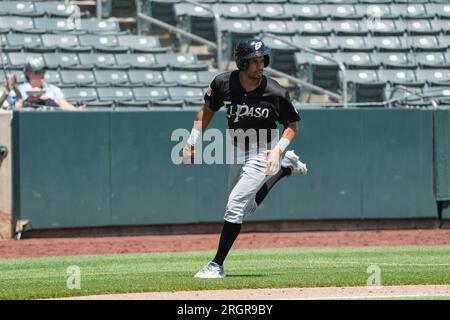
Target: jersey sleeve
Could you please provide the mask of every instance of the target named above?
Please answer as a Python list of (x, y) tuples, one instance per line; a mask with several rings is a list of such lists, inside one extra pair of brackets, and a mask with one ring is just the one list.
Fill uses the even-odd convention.
[(217, 78), (215, 78), (207, 89), (204, 97), (205, 101), (205, 103), (210, 109), (214, 111), (218, 111), (223, 105), (223, 101), (222, 94), (218, 85), (217, 84)]
[(296, 108), (292, 104), (289, 96), (289, 92), (286, 90), (283, 96), (280, 96), (279, 101), (279, 122), (284, 125), (286, 125), (291, 122), (296, 122), (301, 120), (301, 118)]

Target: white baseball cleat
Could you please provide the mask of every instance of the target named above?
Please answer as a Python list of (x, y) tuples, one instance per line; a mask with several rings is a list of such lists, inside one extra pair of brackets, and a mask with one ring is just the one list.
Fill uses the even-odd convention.
[(216, 262), (210, 261), (207, 265), (202, 268), (194, 277), (197, 278), (209, 279), (218, 278), (223, 278), (226, 276), (224, 272), (223, 266), (219, 266)]
[(300, 161), (299, 156), (296, 155), (293, 150), (288, 150), (285, 154), (281, 162), (281, 166), (283, 167), (290, 168), (292, 169), (292, 173), (295, 173), (301, 175), (306, 175), (308, 170), (307, 169), (306, 164)]

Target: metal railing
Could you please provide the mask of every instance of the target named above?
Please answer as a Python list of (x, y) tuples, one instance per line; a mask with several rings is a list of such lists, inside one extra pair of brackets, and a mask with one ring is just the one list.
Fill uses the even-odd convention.
[(139, 20), (140, 19), (159, 26), (171, 32), (178, 34), (205, 45), (211, 48), (216, 50), (216, 54), (217, 66), (219, 70), (221, 68), (222, 56), (223, 53), (221, 37), (221, 31), (219, 27), (220, 16), (212, 9), (204, 4), (191, 0), (180, 0), (183, 2), (189, 3), (196, 6), (200, 7), (209, 12), (211, 12), (215, 20), (216, 27), (215, 30), (217, 43), (212, 42), (206, 39), (177, 27), (169, 24), (153, 17), (148, 16), (142, 12), (141, 4), (141, 0), (135, 0), (137, 12), (138, 26), (138, 34), (141, 34), (141, 30)]
[(342, 72), (342, 83), (343, 81), (342, 90), (342, 96), (340, 96), (327, 90), (310, 84), (306, 82), (303, 82), (303, 85), (333, 97), (338, 97), (345, 108), (349, 107), (348, 106), (347, 82), (346, 69), (343, 63), (340, 61), (324, 54), (315, 50), (299, 45), (293, 43), (285, 40), (271, 33), (263, 32), (261, 37), (268, 37), (285, 44), (296, 49), (304, 51), (321, 57), (324, 59), (337, 64), (339, 68)]
[[(431, 103), (434, 109), (437, 109), (438, 107), (438, 103), (432, 98), (434, 97), (427, 96), (420, 93), (415, 92), (411, 90), (404, 86), (395, 86), (391, 93), (390, 94), (389, 101), (399, 101), (403, 98), (393, 99), (394, 95), (397, 91), (401, 91), (406, 92), (421, 98), (425, 100), (429, 100)], [(392, 108), (392, 103), (389, 103), (388, 107), (391, 108)]]

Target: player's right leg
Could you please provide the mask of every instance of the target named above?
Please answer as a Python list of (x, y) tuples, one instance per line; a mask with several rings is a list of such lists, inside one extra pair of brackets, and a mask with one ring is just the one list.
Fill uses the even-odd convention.
[(300, 161), (300, 157), (295, 154), (293, 150), (291, 150), (286, 152), (283, 158), (282, 158), (280, 170), (274, 175), (267, 180), (261, 187), (258, 191), (255, 197), (256, 204), (258, 205), (262, 202), (273, 187), (279, 181), (283, 178), (292, 174), (307, 175), (307, 169), (306, 164)]

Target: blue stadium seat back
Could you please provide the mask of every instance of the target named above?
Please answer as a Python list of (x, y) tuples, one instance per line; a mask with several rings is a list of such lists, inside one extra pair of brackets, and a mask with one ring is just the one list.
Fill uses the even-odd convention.
[(130, 69), (129, 71), (128, 69), (128, 75), (131, 84), (135, 84), (150, 85), (154, 86), (157, 85), (164, 85), (164, 80), (160, 71), (152, 70), (134, 70)]
[(87, 34), (83, 34), (85, 35), (80, 35), (78, 36), (80, 45), (83, 46), (89, 46), (99, 49), (97, 48), (110, 47), (114, 47), (118, 46), (118, 41), (116, 36), (114, 35), (103, 35)]
[(410, 45), (406, 40), (404, 37), (392, 36), (376, 36), (368, 39), (372, 45), (374, 45), (377, 50), (380, 51), (397, 51), (402, 52), (411, 50), (410, 49)]
[(1, 16), (10, 15), (16, 16), (20, 15), (22, 16), (26, 16), (29, 14), (33, 14), (35, 11), (35, 5), (30, 1), (1, 1), (0, 10), (0, 14)]
[(6, 30), (10, 30), (22, 32), (24, 31), (31, 30), (34, 28), (33, 19), (28, 17), (12, 16), (2, 16), (0, 20), (0, 29)]
[(252, 19), (256, 18), (256, 14), (251, 14), (247, 5), (248, 4), (240, 3), (222, 3), (214, 6), (213, 7), (214, 10), (220, 14), (223, 18), (230, 19)]
[(42, 41), (41, 36), (36, 34), (16, 33), (10, 33), (6, 35), (6, 37), (9, 47), (26, 48), (31, 48), (42, 47)]
[(62, 2), (48, 1), (35, 1), (34, 4), (36, 12), (52, 17), (64, 17), (77, 16), (77, 17), (81, 15), (80, 9), (77, 5), (73, 4), (66, 4)]
[(68, 101), (81, 102), (81, 103), (90, 101), (94, 101), (98, 99), (96, 88), (88, 87), (81, 87), (77, 88), (62, 88), (63, 93), (65, 97)]
[(50, 53), (43, 53), (43, 57), (46, 65), (50, 68), (66, 68), (72, 66), (76, 66), (80, 64), (80, 62), (78, 58), (78, 55), (74, 53), (67, 53), (61, 52), (59, 53), (54, 52)]
[(446, 44), (441, 44), (438, 38), (439, 37), (433, 36), (425, 35), (422, 35), (418, 36), (410, 36), (406, 38), (406, 42), (416, 51), (444, 51), (448, 48)]
[(94, 74), (96, 81), (97, 84), (106, 84), (116, 86), (125, 85), (129, 84), (129, 81), (127, 72), (122, 70), (94, 70)]
[(379, 70), (378, 73), (380, 80), (384, 82), (388, 82), (393, 85), (397, 85), (418, 86), (426, 84), (422, 81), (416, 79), (416, 75), (414, 71), (409, 69), (393, 69), (391, 70)]
[(79, 46), (78, 37), (77, 35), (69, 34), (46, 34), (42, 35), (42, 41), (44, 46), (49, 47), (61, 48), (66, 47), (75, 47)]
[(256, 16), (261, 19), (265, 20), (270, 19), (276, 20), (291, 19), (295, 16), (293, 12), (286, 12), (283, 5), (274, 3), (275, 4), (260, 4), (262, 3), (256, 4), (249, 4), (248, 6), (250, 14)]
[(406, 27), (403, 22), (399, 27), (399, 20), (393, 19), (376, 19), (372, 20), (368, 19), (367, 18), (366, 23), (369, 31), (374, 35), (401, 36), (404, 34)]
[(130, 101), (134, 99), (132, 88), (124, 87), (98, 87), (97, 90), (98, 96), (100, 101), (124, 101), (128, 100)]
[(449, 4), (446, 0), (442, 2), (444, 3), (431, 3), (427, 4), (427, 11), (432, 15), (434, 15), (442, 19), (449, 19), (450, 17), (450, 2)]
[(357, 15), (366, 17), (374, 20), (377, 19), (386, 19), (398, 18), (400, 17), (396, 14), (392, 14), (390, 5), (386, 4), (379, 4), (375, 3), (371, 4), (365, 4), (359, 3), (354, 5), (357, 13)]
[(120, 31), (119, 23), (116, 21), (97, 19), (94, 18), (90, 19), (81, 19), (80, 22), (80, 26), (82, 30), (85, 30), (92, 33), (107, 33)]
[(441, 30), (439, 29), (434, 29), (432, 24), (431, 24), (430, 20), (426, 19), (409, 19), (404, 22), (406, 22), (406, 26), (405, 31), (406, 31), (411, 35), (437, 35), (439, 34)]
[[(296, 52), (294, 56), (295, 61), (297, 66), (306, 65), (311, 65), (330, 66), (335, 66), (337, 69), (337, 64), (322, 57), (311, 53), (303, 52)], [(332, 58), (333, 58), (333, 54), (324, 54)]]
[(339, 50), (346, 51), (357, 51), (361, 52), (368, 51), (374, 51), (374, 46), (370, 39), (360, 36), (333, 36), (328, 38), (329, 43), (332, 48), (337, 47), (341, 49)]
[(325, 15), (333, 19), (360, 19), (363, 17), (362, 16), (358, 14), (353, 4), (344, 4), (340, 3), (342, 4), (329, 4), (321, 5), (320, 8), (322, 15)]
[(61, 82), (61, 78), (58, 70), (47, 70), (45, 74), (45, 81), (48, 83), (58, 86)]
[(64, 84), (71, 84), (81, 86), (90, 85), (95, 83), (95, 78), (93, 72), (88, 70), (61, 70), (60, 73), (61, 79)]
[(415, 69), (417, 65), (412, 54), (409, 54), (405, 52), (380, 52), (372, 54), (372, 60), (376, 63), (384, 66), (384, 68), (391, 69), (395, 68), (400, 69), (408, 69), (406, 68)]
[(163, 78), (165, 83), (168, 84), (172, 84), (182, 86), (188, 86), (198, 84), (199, 82), (196, 72), (181, 71), (177, 71), (169, 70), (170, 71), (166, 71), (162, 72)]
[(197, 62), (197, 56), (194, 54), (190, 54), (175, 53), (171, 54), (159, 54), (155, 55), (156, 61), (158, 64), (165, 65), (171, 67), (178, 65), (183, 65), (196, 64)]
[(118, 41), (119, 45), (123, 47), (127, 47), (130, 49), (138, 49), (142, 50), (149, 49), (161, 48), (159, 37), (153, 36), (126, 35), (122, 35), (124, 36), (117, 36)]
[(105, 67), (112, 66), (116, 65), (116, 61), (114, 56), (113, 54), (103, 53), (79, 53), (78, 56), (81, 64), (89, 66), (90, 65), (94, 67)]
[(170, 98), (176, 100), (194, 100), (198, 99), (199, 100), (203, 100), (204, 96), (204, 90), (200, 88), (192, 87), (169, 87), (168, 89)]
[(401, 16), (405, 18), (431, 18), (431, 15), (427, 13), (427, 11), (424, 4), (422, 3), (417, 3), (409, 2), (411, 3), (399, 4), (392, 4), (391, 7), (391, 11), (393, 14)]
[(46, 30), (47, 33), (64, 32), (72, 32), (78, 30), (84, 30), (81, 25), (76, 24), (72, 20), (61, 18), (50, 18), (44, 17), (46, 18), (35, 18), (34, 21), (35, 27), (39, 29)]
[(340, 35), (349, 35), (354, 36), (356, 35), (363, 36), (367, 35), (369, 31), (367, 23), (357, 20), (333, 20), (331, 21), (323, 22), (324, 27), (333, 30), (335, 34)]
[(306, 4), (300, 4), (294, 3), (290, 2), (292, 3), (286, 4), (284, 6), (286, 12), (290, 12), (294, 17), (295, 18), (300, 21), (304, 21), (304, 19), (313, 20), (323, 20), (327, 18), (327, 16), (322, 14), (320, 7), (322, 7), (319, 5), (310, 3)]
[(132, 54), (115, 54), (116, 60), (118, 65), (122, 65), (126, 66), (127, 65), (133, 68), (146, 69), (165, 69), (165, 65), (162, 65), (157, 63), (155, 55), (150, 53), (136, 53)]
[(205, 18), (205, 17), (212, 18), (213, 16), (211, 12), (200, 6), (196, 6), (192, 4), (188, 3), (177, 3), (175, 4), (174, 5), (174, 12), (175, 16), (179, 18), (179, 17), (186, 16), (200, 17)]
[(146, 87), (144, 88), (134, 88), (132, 89), (134, 94), (135, 99), (139, 101), (150, 101), (161, 100), (165, 100), (169, 99), (169, 93), (167, 88), (165, 87)]
[(417, 76), (421, 81), (425, 81), (432, 86), (446, 86), (450, 85), (450, 70), (448, 69), (421, 69), (417, 70)]
[(329, 42), (329, 37), (323, 36), (295, 36), (291, 38), (294, 43), (304, 47), (310, 48), (319, 51), (336, 51), (338, 50), (338, 46), (332, 46)]
[(311, 20), (306, 20), (302, 21), (285, 21), (287, 31), (292, 33), (296, 32), (301, 35), (330, 35), (332, 31), (331, 27), (325, 28), (321, 21)]
[(286, 35), (294, 35), (295, 31), (293, 32), (288, 30), (286, 23), (283, 21), (272, 20), (268, 21), (264, 21), (258, 20), (260, 21), (251, 21), (252, 29), (258, 32), (268, 32), (273, 34)]
[(372, 62), (370, 54), (366, 52), (340, 52), (332, 54), (334, 55), (332, 56), (339, 61), (344, 63), (345, 66), (349, 69), (355, 69), (374, 68), (378, 66)]
[(422, 68), (446, 68), (450, 67), (450, 57), (449, 53), (445, 52), (416, 52), (415, 55), (416, 61), (418, 65)]
[(42, 54), (39, 53), (12, 52), (8, 53), (9, 64), (14, 68), (22, 68), (31, 60), (40, 60), (42, 64), (43, 63), (45, 64)]

